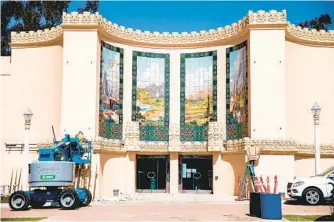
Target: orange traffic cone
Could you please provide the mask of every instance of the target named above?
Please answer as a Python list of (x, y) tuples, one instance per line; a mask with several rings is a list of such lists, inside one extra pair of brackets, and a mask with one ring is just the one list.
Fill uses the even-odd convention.
[(243, 200), (242, 195), (242, 187), (240, 177), (238, 177), (238, 187), (239, 189), (238, 196), (237, 200), (239, 201)]
[(277, 175), (275, 175), (274, 180), (274, 189), (273, 193), (276, 194), (277, 190), (278, 182)]
[(267, 177), (267, 181), (266, 179), (267, 185), (267, 193), (271, 193), (270, 188), (271, 190), (270, 185), (270, 179), (268, 175)]
[(261, 187), (259, 179), (256, 177), (254, 177), (255, 189), (256, 192), (261, 192)]
[(262, 192), (266, 193), (267, 192), (266, 187), (264, 183), (262, 175), (261, 174), (260, 179), (262, 187), (261, 191), (262, 189)]

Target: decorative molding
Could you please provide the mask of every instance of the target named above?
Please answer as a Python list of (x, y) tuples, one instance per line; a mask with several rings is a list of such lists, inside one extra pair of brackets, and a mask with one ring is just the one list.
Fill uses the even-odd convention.
[(206, 142), (190, 142), (186, 141), (188, 142), (181, 142), (180, 145), (180, 152), (208, 152), (208, 143)]
[(169, 144), (168, 151), (172, 152), (179, 151), (180, 147), (180, 128), (179, 124), (173, 123), (174, 124), (170, 124), (169, 131)]
[(304, 40), (312, 42), (314, 44), (320, 44), (329, 43), (334, 44), (334, 31), (326, 32), (322, 30), (318, 32), (313, 30), (302, 29), (288, 23), (286, 9), (279, 12), (275, 10), (266, 11), (260, 10), (256, 12), (249, 11), (246, 16), (233, 24), (215, 29), (206, 30), (180, 33), (176, 32), (156, 32), (142, 31), (137, 29), (127, 28), (108, 21), (98, 13), (92, 14), (89, 12), (84, 12), (80, 14), (77, 12), (63, 13), (63, 20), (61, 25), (50, 29), (25, 32), (11, 32), (11, 44), (27, 44), (38, 45), (42, 43), (50, 43), (51, 40), (55, 40), (62, 36), (63, 30), (68, 28), (81, 29), (94, 27), (106, 33), (119, 39), (138, 43), (143, 45), (148, 44), (162, 44), (168, 46), (174, 45), (200, 44), (204, 45), (208, 43), (227, 39), (236, 36), (246, 30), (248, 25), (256, 26), (257, 25), (265, 25), (270, 26), (275, 25), (286, 26), (286, 33), (299, 40)]
[(11, 45), (20, 44), (26, 44), (26, 43), (39, 45), (48, 43), (61, 38), (63, 34), (63, 30), (61, 26), (57, 26), (55, 27), (50, 28), (52, 29), (47, 29), (34, 31), (24, 32), (26, 31), (16, 32), (11, 32)]
[(127, 150), (132, 151), (136, 151), (140, 149), (139, 142), (139, 123), (135, 121), (129, 121), (131, 122), (127, 122), (125, 128), (125, 136), (124, 145), (126, 149)]
[(329, 44), (333, 44), (334, 42), (334, 30), (330, 30), (327, 32), (324, 30), (317, 31), (316, 29), (312, 29), (304, 28), (288, 23), (286, 30), (287, 34), (294, 38), (298, 41), (299, 40), (303, 40), (309, 42)]
[(287, 17), (286, 10), (282, 10), (281, 12), (277, 12), (276, 10), (271, 10), (268, 12), (267, 12), (263, 10), (258, 10), (257, 12), (249, 11), (247, 16), (246, 17), (248, 20), (247, 24), (252, 24), (250, 25), (257, 24), (286, 24), (287, 22)]
[[(311, 144), (307, 144), (299, 143), (293, 140), (258, 140), (246, 138), (236, 140), (229, 140), (225, 142), (223, 151), (236, 152), (240, 152), (240, 151), (244, 152), (250, 146), (254, 146), (260, 148), (264, 152), (271, 152), (273, 153), (278, 152), (285, 153), (283, 152), (289, 153), (293, 152), (303, 154), (314, 154), (314, 146)], [(334, 155), (334, 144), (321, 144), (321, 154), (329, 154)]]
[(168, 142), (160, 142), (150, 141), (148, 142), (144, 141), (140, 141), (139, 144), (140, 149), (135, 151), (142, 152), (168, 152)]
[(208, 137), (208, 151), (221, 151), (224, 142), (223, 138), (224, 128), (224, 124), (221, 122), (209, 122)]
[(92, 141), (92, 146), (94, 150), (109, 151), (120, 151), (121, 149), (121, 141), (119, 140), (108, 139), (100, 137), (98, 137)]

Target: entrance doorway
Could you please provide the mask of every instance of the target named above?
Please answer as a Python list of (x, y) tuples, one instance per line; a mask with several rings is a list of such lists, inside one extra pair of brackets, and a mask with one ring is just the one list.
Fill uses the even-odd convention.
[(165, 193), (167, 189), (167, 183), (169, 186), (169, 155), (136, 155), (136, 179), (137, 183), (136, 188), (137, 192), (160, 192)]
[(212, 155), (179, 155), (179, 183), (183, 193), (188, 193), (186, 192), (195, 193), (212, 193), (212, 166), (213, 164), (212, 159)]

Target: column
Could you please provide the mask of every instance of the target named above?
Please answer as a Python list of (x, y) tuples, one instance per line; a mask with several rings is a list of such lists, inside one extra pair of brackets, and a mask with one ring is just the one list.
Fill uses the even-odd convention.
[(173, 194), (178, 194), (179, 190), (178, 191), (179, 179), (179, 159), (179, 154), (175, 152), (171, 152), (173, 153), (170, 153), (170, 193)]
[[(81, 131), (88, 137), (95, 137), (97, 130), (96, 128), (97, 124), (98, 99), (99, 73), (99, 62), (98, 55), (100, 55), (99, 42), (98, 34), (96, 30), (64, 30), (63, 39), (63, 62), (61, 112), (61, 125), (60, 134), (64, 133), (64, 130), (72, 136)], [(89, 132), (89, 127), (92, 130)]]
[(285, 99), (286, 95), (285, 84), (285, 32), (284, 28), (280, 28), (264, 29), (260, 27), (258, 29), (255, 27), (250, 30), (249, 46), (250, 54), (250, 58), (248, 61), (250, 71), (249, 80), (249, 86), (250, 99), (249, 103), (251, 128), (250, 127), (251, 138), (256, 139), (285, 139), (286, 135), (286, 106)]

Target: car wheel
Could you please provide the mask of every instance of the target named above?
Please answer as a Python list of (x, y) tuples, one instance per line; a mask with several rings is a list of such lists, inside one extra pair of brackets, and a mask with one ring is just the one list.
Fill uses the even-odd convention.
[(318, 205), (322, 200), (322, 195), (320, 191), (318, 189), (314, 188), (308, 188), (304, 193), (303, 197), (305, 202), (306, 203), (310, 205)]

